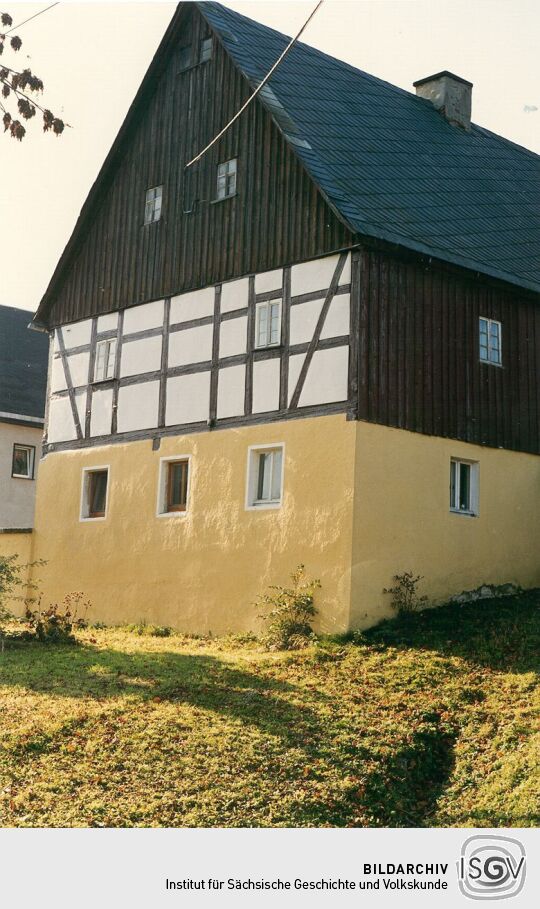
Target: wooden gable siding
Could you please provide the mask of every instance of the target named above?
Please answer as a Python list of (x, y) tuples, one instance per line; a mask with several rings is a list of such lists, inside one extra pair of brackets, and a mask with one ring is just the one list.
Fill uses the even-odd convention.
[[(211, 33), (197, 10), (190, 10), (184, 19), (173, 52), (143, 115), (131, 135), (123, 158), (110, 184), (102, 186), (98, 207), (91, 212), (86, 229), (54, 296), (49, 322), (52, 326), (207, 285), (241, 275), (261, 271), (320, 255), (350, 245), (350, 234), (328, 206), (262, 105), (256, 101), (205, 158), (186, 173), (184, 164), (198, 153), (236, 112), (249, 95), (249, 87), (214, 36), (212, 60), (180, 73), (179, 48), (190, 43), (197, 53), (201, 38)], [(238, 195), (215, 203), (217, 163), (238, 156)], [(145, 189), (163, 183), (162, 220), (143, 226)]]
[[(540, 454), (540, 307), (537, 301), (519, 293), (466, 277), (445, 269), (400, 259), (380, 252), (364, 250), (361, 255), (359, 298), (359, 330), (360, 334), (358, 400), (358, 417), (362, 419), (404, 429), (496, 447)], [(481, 363), (479, 359), (479, 316), (496, 319), (502, 323), (502, 367)]]

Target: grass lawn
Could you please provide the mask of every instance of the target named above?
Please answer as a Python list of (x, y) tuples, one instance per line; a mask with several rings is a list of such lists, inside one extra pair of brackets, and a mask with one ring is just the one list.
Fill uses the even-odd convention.
[(78, 646), (11, 643), (0, 657), (0, 825), (11, 826), (533, 826), (540, 820), (539, 740), (540, 593), (530, 593), (521, 597), (426, 612), (409, 620), (383, 624), (355, 641), (324, 641), (302, 652), (269, 654), (252, 642), (153, 636), (119, 629), (81, 631)]

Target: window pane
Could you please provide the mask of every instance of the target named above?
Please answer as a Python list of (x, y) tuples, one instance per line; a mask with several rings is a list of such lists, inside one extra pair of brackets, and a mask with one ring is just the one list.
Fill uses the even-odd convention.
[(107, 471), (95, 471), (88, 474), (89, 490), (89, 516), (99, 516), (104, 515), (105, 511), (107, 486)]
[(106, 374), (107, 378), (114, 376), (115, 367), (116, 351), (116, 340), (112, 340), (108, 342), (107, 341), (108, 349), (107, 365)]
[(201, 41), (200, 54), (200, 63), (205, 62), (211, 58), (212, 52), (212, 38), (206, 38)]
[(470, 510), (470, 465), (461, 463), (459, 465), (459, 510)]
[(271, 317), (270, 334), (269, 343), (274, 344), (279, 343), (280, 337), (280, 323), (281, 307), (279, 303), (272, 303), (270, 308), (271, 310)]
[(457, 506), (457, 491), (456, 487), (457, 477), (457, 466), (456, 462), (452, 461), (451, 463), (450, 482), (450, 507), (455, 509)]
[(188, 466), (187, 462), (176, 462), (168, 465), (168, 485), (167, 510), (185, 510), (187, 501), (187, 486)]
[(281, 482), (282, 460), (282, 451), (279, 449), (272, 452), (272, 475), (271, 498), (274, 501), (279, 501), (281, 497)]
[(13, 461), (12, 474), (19, 475), (25, 477), (31, 476), (31, 468), (30, 449), (15, 445), (13, 455)]
[(217, 198), (224, 198), (235, 194), (236, 190), (236, 176), (237, 164), (236, 159), (230, 159), (229, 161), (218, 164), (217, 169)]
[(267, 345), (268, 323), (268, 304), (259, 304), (257, 308), (257, 336), (256, 347), (263, 347)]
[(257, 499), (260, 501), (266, 501), (270, 498), (271, 484), (271, 453), (261, 453), (259, 456), (259, 467), (257, 493)]
[(191, 46), (184, 46), (179, 49), (179, 67), (181, 71), (187, 68), (191, 65)]

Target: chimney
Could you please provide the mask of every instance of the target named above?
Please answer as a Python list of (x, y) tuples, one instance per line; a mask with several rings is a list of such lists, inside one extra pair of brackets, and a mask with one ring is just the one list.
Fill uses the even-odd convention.
[(466, 130), (470, 130), (471, 118), (472, 89), (473, 84), (447, 71), (443, 71), (434, 75), (418, 80), (414, 84), (417, 96), (424, 98), (432, 102), (433, 106), (442, 113), (451, 124), (459, 126)]

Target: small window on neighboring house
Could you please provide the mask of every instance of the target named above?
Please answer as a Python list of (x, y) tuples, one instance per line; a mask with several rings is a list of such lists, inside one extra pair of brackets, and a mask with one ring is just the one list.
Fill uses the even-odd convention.
[(106, 515), (108, 490), (108, 468), (99, 468), (85, 469), (83, 472), (83, 482), (81, 516), (82, 520), (100, 519), (104, 519)]
[(201, 40), (200, 45), (200, 54), (199, 59), (200, 63), (204, 63), (211, 59), (212, 53), (212, 38), (208, 37)]
[(217, 165), (217, 200), (224, 199), (235, 195), (236, 191), (237, 165), (237, 159), (235, 158)]
[(103, 381), (114, 377), (115, 373), (116, 353), (116, 349), (117, 343), (116, 339), (110, 339), (97, 342), (96, 353), (94, 375), (94, 381)]
[(501, 332), (501, 322), (483, 317), (479, 318), (479, 334), (480, 356), (480, 361), (498, 365), (502, 365)]
[(255, 345), (256, 348), (261, 348), (279, 345), (281, 334), (281, 301), (258, 303), (256, 308)]
[(189, 457), (166, 458), (161, 461), (158, 496), (158, 515), (169, 515), (187, 512), (189, 489), (189, 469), (190, 461)]
[(12, 470), (12, 477), (17, 478), (34, 479), (34, 473), (35, 447), (19, 444), (15, 444), (13, 449)]
[(478, 463), (452, 459), (450, 466), (450, 511), (471, 515), (478, 515)]
[(192, 64), (192, 50), (191, 45), (187, 45), (179, 48), (178, 57), (179, 68), (180, 72), (181, 72), (189, 68)]
[(260, 447), (249, 448), (247, 501), (246, 508), (275, 508), (281, 506), (283, 487), (283, 445), (259, 448)]
[(144, 224), (146, 225), (160, 220), (162, 205), (162, 186), (157, 186), (151, 188), (146, 191)]

